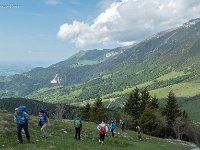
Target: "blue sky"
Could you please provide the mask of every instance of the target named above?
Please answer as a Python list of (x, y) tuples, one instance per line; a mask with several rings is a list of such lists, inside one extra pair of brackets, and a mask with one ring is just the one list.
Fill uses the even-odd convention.
[(80, 48), (75, 47), (74, 44), (66, 41), (62, 41), (57, 38), (56, 35), (59, 29), (60, 25), (66, 22), (71, 22), (74, 20), (83, 21), (87, 20), (88, 22), (98, 14), (98, 0), (90, 0), (84, 3), (79, 0), (74, 1), (72, 0), (58, 1), (57, 0), (58, 4), (48, 3), (48, 0), (3, 0), (5, 1), (0, 0), (0, 16), (1, 20), (0, 27), (0, 38), (1, 42), (0, 47), (0, 60), (11, 61), (51, 61), (55, 62), (60, 61), (65, 59), (79, 50)]
[(53, 63), (61, 61), (66, 59), (80, 50), (110, 48), (132, 44), (140, 41), (157, 32), (170, 28), (176, 27), (193, 18), (200, 17), (200, 0), (164, 0), (166, 1), (160, 0), (0, 0), (0, 41), (0, 61), (39, 61)]

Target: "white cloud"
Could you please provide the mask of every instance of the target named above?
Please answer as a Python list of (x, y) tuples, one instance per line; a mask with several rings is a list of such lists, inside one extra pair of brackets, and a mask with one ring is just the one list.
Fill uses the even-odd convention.
[(53, 5), (61, 4), (62, 3), (61, 0), (47, 0), (46, 3), (46, 4)]
[[(75, 21), (71, 24), (66, 23), (66, 24), (61, 25), (60, 29), (57, 35), (59, 39), (68, 40), (74, 43), (78, 47), (85, 47), (89, 45), (97, 45), (101, 44), (106, 45), (114, 44), (119, 45), (123, 45), (129, 43), (133, 43), (159, 31), (163, 30), (180, 25), (190, 19), (200, 17), (200, 0), (164, 0), (123, 0), (119, 2), (114, 2), (98, 16), (94, 20), (92, 24), (89, 24), (82, 22)], [(105, 1), (112, 1), (110, 0), (102, 0)]]

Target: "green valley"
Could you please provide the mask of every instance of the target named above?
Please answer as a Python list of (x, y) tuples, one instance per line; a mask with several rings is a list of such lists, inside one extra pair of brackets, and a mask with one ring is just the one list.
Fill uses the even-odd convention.
[(196, 18), (176, 28), (164, 31), (154, 35), (149, 38), (131, 46), (125, 47), (119, 47), (114, 49), (110, 49), (81, 51), (66, 60), (50, 66), (46, 68), (36, 68), (28, 72), (7, 77), (1, 77), (0, 84), (0, 98), (13, 97), (21, 97), (30, 98), (47, 102), (52, 103), (60, 102), (77, 106), (84, 106), (88, 102), (93, 102), (98, 95), (102, 97), (105, 106), (110, 108), (115, 107), (122, 107), (130, 92), (136, 87), (141, 88), (141, 89), (147, 87), (153, 97), (154, 94), (161, 100), (166, 98), (167, 93), (171, 90), (175, 92), (177, 97), (181, 99), (193, 99), (193, 97), (200, 95), (200, 50), (199, 52), (200, 46), (200, 19)]

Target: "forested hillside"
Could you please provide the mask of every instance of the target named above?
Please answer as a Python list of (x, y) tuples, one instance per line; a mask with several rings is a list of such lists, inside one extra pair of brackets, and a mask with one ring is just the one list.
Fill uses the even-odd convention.
[(83, 109), (76, 107), (63, 104), (55, 104), (47, 103), (30, 99), (16, 98), (6, 98), (4, 99), (0, 99), (0, 108), (1, 110), (5, 110), (10, 112), (13, 113), (15, 108), (21, 105), (27, 106), (26, 107), (27, 109), (29, 114), (36, 116), (38, 115), (38, 110), (42, 108), (44, 108), (46, 109), (48, 113), (50, 118), (56, 118), (56, 114), (57, 116), (61, 111), (61, 117), (64, 118), (72, 119), (76, 113), (81, 111)]
[(179, 27), (161, 32), (146, 39), (137, 44), (127, 47), (120, 47), (115, 49), (82, 51), (71, 57), (65, 61), (52, 65), (47, 68), (36, 68), (29, 72), (22, 74), (12, 76), (7, 78), (3, 78), (0, 82), (0, 97), (24, 97), (36, 99), (54, 103), (57, 102), (63, 102), (75, 105), (85, 105), (84, 101), (92, 101), (99, 95), (103, 97), (103, 101), (110, 106), (117, 107), (122, 107), (127, 98), (127, 96), (136, 86), (140, 88), (148, 87), (152, 95), (157, 95), (159, 99), (165, 99), (167, 94), (171, 90), (173, 90), (179, 98), (190, 98), (200, 95), (200, 76), (200, 19), (193, 19)]

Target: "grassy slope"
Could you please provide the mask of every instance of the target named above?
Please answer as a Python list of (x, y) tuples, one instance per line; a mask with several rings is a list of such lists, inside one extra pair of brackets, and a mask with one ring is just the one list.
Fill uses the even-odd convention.
[(162, 88), (156, 89), (149, 92), (153, 95), (157, 95), (157, 96), (159, 99), (166, 98), (168, 94), (171, 90), (175, 93), (177, 97), (183, 97), (187, 98), (195, 96), (199, 94), (200, 94), (200, 83), (196, 81), (192, 81), (194, 82), (187, 82), (183, 83), (175, 84)]
[[(25, 140), (25, 144), (21, 145), (17, 145), (17, 139), (15, 126), (12, 115), (2, 111), (0, 111), (0, 120), (6, 120), (11, 124), (9, 125), (11, 132), (6, 132), (0, 129), (0, 149), (9, 150), (34, 150), (53, 149), (57, 150), (74, 149), (79, 150), (96, 149), (94, 150), (103, 149), (107, 150), (114, 149), (119, 150), (126, 149), (130, 149), (145, 150), (149, 149), (158, 150), (169, 150), (174, 149), (179, 150), (188, 150), (192, 148), (192, 147), (184, 142), (160, 139), (144, 135), (143, 140), (139, 142), (137, 139), (137, 133), (130, 131), (125, 131), (122, 135), (121, 133), (115, 138), (110, 138), (110, 133), (106, 135), (105, 143), (102, 147), (98, 143), (98, 133), (96, 129), (96, 125), (93, 123), (84, 123), (82, 133), (81, 140), (77, 142), (74, 138), (74, 133), (73, 126), (71, 122), (64, 123), (59, 121), (55, 121), (51, 120), (51, 128), (49, 128), (49, 137), (47, 140), (41, 139), (40, 135), (39, 128), (37, 128), (37, 118), (33, 117), (29, 122), (29, 128), (32, 144), (27, 144)], [(117, 132), (121, 132), (118, 129)], [(24, 140), (25, 138), (23, 135)]]
[[(190, 118), (196, 121), (200, 121), (198, 115), (196, 114), (199, 114), (198, 109), (200, 104), (199, 103), (198, 99), (193, 101), (193, 97), (200, 94), (200, 83), (197, 79), (193, 81), (189, 82), (183, 82), (176, 84), (174, 84), (160, 88), (155, 89), (150, 91), (151, 95), (156, 95), (159, 99), (163, 99), (167, 98), (169, 91), (173, 90), (176, 94), (176, 96), (182, 100), (182, 99), (189, 98), (190, 100), (189, 102), (185, 103), (183, 103), (182, 108), (186, 110), (189, 114)], [(87, 103), (85, 102), (73, 102), (74, 99), (78, 97), (81, 92), (81, 89), (76, 89), (71, 91), (70, 93), (62, 95), (61, 96), (59, 92), (53, 92), (53, 90), (58, 91), (63, 88), (58, 86), (59, 87), (46, 88), (39, 90), (38, 93), (34, 93), (37, 95), (37, 94), (41, 96), (39, 99), (43, 99), (41, 98), (47, 96), (48, 96), (48, 102), (57, 102), (54, 100), (61, 101), (71, 103), (71, 105), (79, 106), (83, 106)], [(104, 104), (105, 107), (123, 107), (123, 105), (124, 99), (117, 99), (125, 95), (128, 97), (128, 95), (135, 87), (134, 85), (134, 87), (123, 89), (125, 90), (119, 91), (115, 91), (115, 92), (104, 95), (102, 97)], [(172, 79), (181, 77), (186, 75), (190, 73), (184, 73), (183, 71), (177, 72), (173, 71), (160, 77), (155, 80), (160, 81), (166, 81)], [(137, 85), (138, 88), (143, 88), (147, 86), (151, 86), (151, 85), (155, 84), (155, 81), (150, 81)], [(94, 103), (94, 99), (91, 99), (86, 102)], [(107, 78), (111, 75), (106, 75), (108, 76), (103, 76), (103, 78)], [(77, 88), (81, 85), (76, 85)], [(111, 97), (111, 102), (110, 100)]]
[[(193, 101), (193, 97), (200, 94), (200, 84), (199, 79), (188, 82), (183, 82), (160, 88), (155, 89), (150, 91), (151, 95), (156, 95), (159, 99), (163, 99), (167, 98), (169, 91), (173, 90), (176, 94), (177, 98), (180, 98), (181, 100), (186, 98), (190, 101), (182, 105), (182, 108), (186, 110), (189, 114), (190, 118), (196, 121), (200, 121), (198, 114), (199, 114), (198, 107), (199, 109), (200, 104), (198, 100), (198, 99)], [(38, 98), (37, 95), (41, 96), (40, 100), (43, 97), (48, 96), (48, 102), (54, 102), (61, 101), (70, 103), (72, 105), (79, 106), (83, 106), (87, 103), (85, 102), (74, 102), (73, 100), (77, 98), (80, 94), (81, 93), (81, 89), (79, 89), (80, 85), (76, 85), (77, 88), (69, 93), (63, 95), (58, 92), (58, 90), (63, 88), (58, 86), (59, 87), (45, 88), (40, 90), (36, 93), (32, 95), (33, 97)], [(103, 102), (105, 107), (123, 107), (123, 105), (124, 99), (117, 99), (123, 96), (128, 97), (129, 93), (135, 88), (135, 86), (133, 87), (124, 89), (121, 91), (116, 91), (112, 93), (106, 94), (102, 96)], [(165, 81), (181, 77), (189, 74), (191, 73), (184, 73), (183, 71), (177, 72), (173, 71), (160, 77), (153, 81), (146, 82), (141, 84), (137, 85), (138, 88), (143, 88), (147, 86), (151, 86), (154, 85), (156, 80), (159, 81)], [(93, 103), (95, 99), (89, 99), (91, 100), (87, 100), (87, 102)], [(109, 78), (110, 74), (106, 75), (108, 76), (105, 75), (101, 78)], [(56, 93), (52, 91), (57, 91)], [(112, 103), (110, 100), (111, 97)]]
[[(167, 94), (172, 90), (175, 92), (177, 97), (186, 97), (186, 98), (194, 96), (198, 94), (200, 94), (200, 83), (196, 81), (192, 81), (194, 82), (181, 83), (175, 84), (161, 88), (159, 88), (150, 91), (151, 95), (155, 95), (160, 99), (167, 98)], [(135, 86), (131, 88), (127, 88), (121, 91), (116, 91), (112, 93), (107, 94), (102, 96), (104, 102), (109, 101), (109, 99), (114, 97), (117, 98), (118, 98), (123, 95), (128, 94), (133, 90), (134, 90), (136, 86)], [(155, 80), (160, 81), (165, 81), (176, 78), (184, 76), (190, 73), (186, 73), (186, 74), (182, 71), (178, 72), (173, 71), (160, 77)], [(140, 84), (138, 84), (137, 87), (141, 89), (142, 88), (155, 84), (154, 80)], [(76, 102), (72, 104), (78, 105), (80, 102)], [(89, 100), (92, 101), (94, 100)]]
[[(169, 73), (158, 78), (156, 79), (159, 81), (163, 81), (168, 80), (172, 78), (175, 78), (180, 77), (186, 75), (187, 74), (185, 73), (182, 71), (179, 72), (173, 71)], [(188, 74), (189, 74), (188, 72), (187, 75)]]
[[(41, 96), (46, 97), (47, 94), (48, 96), (48, 102), (55, 102), (55, 98), (60, 101), (66, 101), (71, 102), (81, 94), (81, 87), (79, 84), (76, 89), (67, 94), (60, 94), (59, 92), (59, 88), (61, 91), (62, 87), (43, 88), (43, 89), (37, 91), (29, 95), (31, 98), (40, 99)], [(128, 94), (135, 88), (135, 86), (133, 87), (124, 89), (121, 91), (115, 91), (115, 92), (103, 95), (102, 96), (103, 100), (104, 98), (106, 102), (107, 101), (111, 98), (115, 97), (119, 97), (123, 95)], [(189, 73), (185, 74), (183, 71), (177, 72), (173, 71), (156, 79), (158, 81), (164, 81), (176, 78), (181, 77), (188, 74)], [(156, 89), (153, 91), (151, 92), (156, 95), (160, 98), (166, 97), (166, 95), (164, 95), (170, 91), (168, 90), (176, 90), (175, 83), (174, 85), (167, 87)], [(194, 91), (194, 89), (196, 86), (200, 86), (200, 84), (196, 85), (195, 83), (191, 83), (191, 85), (185, 84), (180, 86), (184, 88), (184, 86), (190, 86), (192, 89), (193, 93), (187, 93), (183, 92), (184, 93), (186, 94), (186, 98), (188, 96), (193, 96), (197, 93), (199, 93), (198, 89)], [(142, 88), (155, 84), (155, 82), (154, 81), (151, 81), (143, 83), (137, 85), (138, 88)], [(108, 76), (104, 76), (101, 78), (108, 78), (109, 76), (109, 75)], [(182, 89), (178, 91), (180, 91), (181, 93), (184, 90)], [(177, 96), (179, 97), (179, 93)], [(76, 103), (77, 102), (73, 103), (76, 104)], [(181, 94), (180, 96), (182, 96)], [(92, 99), (91, 101), (93, 101)], [(179, 87), (179, 84), (178, 85)], [(64, 87), (63, 88), (64, 90)]]
[(196, 121), (200, 122), (200, 116), (199, 118), (200, 110), (200, 104), (199, 99), (200, 101), (200, 95), (196, 96), (192, 98), (185, 100), (182, 101), (181, 104), (182, 102), (181, 106), (185, 111), (186, 109), (186, 111), (191, 119), (195, 121)]

